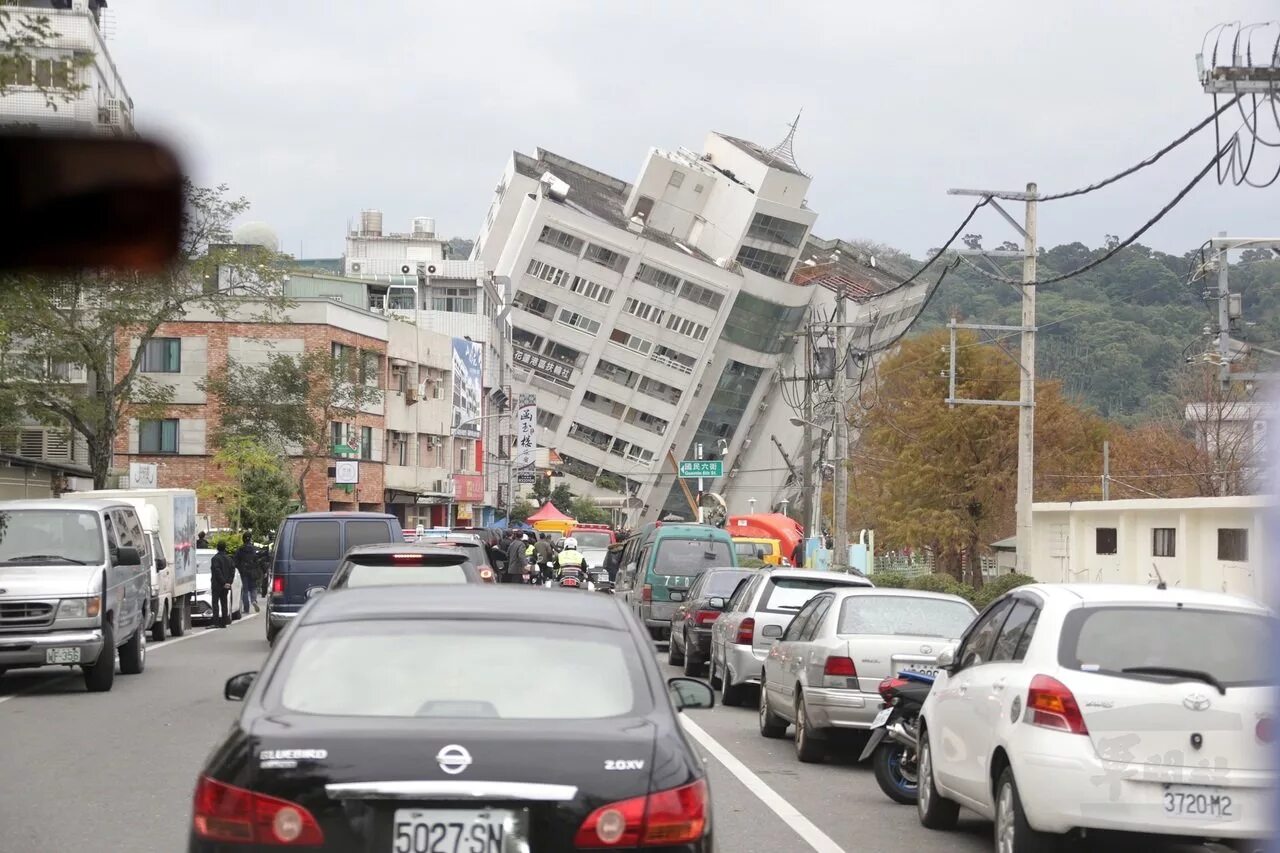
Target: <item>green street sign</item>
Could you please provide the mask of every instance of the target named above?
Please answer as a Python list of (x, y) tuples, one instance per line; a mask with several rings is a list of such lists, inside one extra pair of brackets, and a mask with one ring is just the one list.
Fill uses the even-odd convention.
[(723, 476), (723, 462), (719, 460), (685, 460), (678, 463), (678, 473), (681, 478), (719, 478)]

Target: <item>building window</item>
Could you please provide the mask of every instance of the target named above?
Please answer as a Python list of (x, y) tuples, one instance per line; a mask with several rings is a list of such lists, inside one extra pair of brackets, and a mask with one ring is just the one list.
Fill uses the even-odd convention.
[(795, 345), (791, 335), (800, 326), (805, 310), (804, 306), (789, 307), (740, 291), (725, 322), (722, 337), (732, 342), (758, 352), (777, 354), (788, 350)]
[(651, 359), (658, 362), (674, 368), (682, 372), (691, 374), (693, 366), (697, 361), (694, 357), (664, 345), (659, 345), (654, 348)]
[(718, 311), (723, 303), (724, 296), (720, 292), (686, 281), (681, 286), (679, 295), (683, 298)]
[(378, 353), (374, 351), (361, 351), (360, 356), (358, 377), (361, 383), (370, 387), (379, 387), (380, 381), (380, 358)]
[(614, 294), (613, 290), (592, 281), (576, 275), (568, 288), (571, 292), (576, 293), (603, 304), (609, 304)]
[(597, 321), (586, 316), (566, 309), (561, 309), (558, 318), (558, 322), (581, 330), (590, 334), (594, 334), (598, 332), (601, 324)]
[(139, 421), (139, 452), (143, 454), (176, 454), (178, 450), (178, 431), (179, 419), (165, 419), (145, 420)]
[(782, 244), (796, 248), (800, 247), (807, 229), (805, 225), (774, 217), (761, 213), (756, 213), (747, 233), (747, 237)]
[(669, 293), (678, 293), (682, 279), (675, 275), (641, 263), (638, 267), (635, 275), (636, 280), (642, 281)]
[(641, 319), (657, 324), (661, 324), (666, 316), (666, 311), (643, 301), (628, 297), (623, 308), (629, 313)]
[(607, 449), (613, 437), (605, 432), (575, 421), (571, 423), (569, 433), (576, 439), (599, 449)]
[(695, 185), (694, 192), (700, 195), (704, 190), (704, 185), (700, 183)]
[(140, 367), (142, 373), (181, 373), (181, 338), (151, 338), (144, 343)]
[(1095, 535), (1095, 553), (1101, 555), (1114, 555), (1118, 553), (1117, 544), (1117, 532), (1116, 528), (1096, 528)]
[(685, 177), (684, 173), (674, 169), (669, 179), (669, 186), (677, 189), (681, 187), (684, 181)]
[(553, 431), (559, 428), (561, 420), (560, 416), (540, 407), (537, 411), (537, 422), (539, 426)]
[(666, 328), (697, 341), (705, 341), (709, 333), (709, 328), (694, 321), (673, 315), (667, 321)]
[(632, 371), (601, 358), (597, 363), (595, 373), (599, 376), (628, 388), (632, 388), (636, 386), (638, 375)]
[(559, 362), (576, 366), (579, 360), (583, 356), (581, 352), (571, 347), (559, 343), (553, 342), (546, 348), (545, 355)]
[(783, 279), (791, 265), (794, 257), (743, 245), (738, 253), (737, 260), (741, 265), (767, 276)]
[(566, 271), (536, 259), (531, 261), (527, 271), (528, 274), (557, 286), (562, 286), (568, 275)]
[(350, 447), (352, 438), (352, 425), (345, 423), (335, 421), (331, 423), (331, 443), (334, 448), (341, 446), (346, 447)]
[(513, 326), (512, 329), (512, 339), (515, 344), (532, 349), (536, 351), (540, 351), (544, 342), (544, 338), (526, 330)]
[(548, 226), (544, 226), (540, 235), (539, 241), (571, 253), (577, 256), (581, 251), (585, 241), (573, 235)]
[(33, 61), (29, 58), (20, 58), (6, 57), (0, 64), (0, 86), (37, 86), (47, 89), (69, 89), (72, 81), (71, 63), (62, 60), (38, 59)]
[(552, 319), (556, 306), (543, 298), (534, 296), (523, 291), (518, 291), (513, 301), (515, 306), (544, 319)]
[(1176, 557), (1176, 530), (1172, 528), (1153, 528), (1152, 533), (1152, 557)]
[(1248, 530), (1239, 528), (1219, 528), (1218, 533), (1218, 560), (1244, 562), (1248, 560)]
[(373, 432), (372, 427), (366, 426), (361, 426), (360, 432), (359, 458), (370, 462), (373, 457)]
[(431, 291), (432, 304), (432, 310), (456, 313), (473, 314), (477, 313), (477, 304), (475, 288), (459, 287), (433, 287)]
[(653, 346), (652, 342), (620, 329), (614, 329), (610, 336), (610, 342), (614, 343), (619, 345), (647, 355), (651, 351)]
[(678, 388), (645, 376), (639, 383), (637, 390), (648, 395), (672, 404), (678, 404), (682, 393)]
[(589, 244), (584, 255), (585, 259), (601, 265), (616, 272), (623, 272), (629, 261), (629, 257), (618, 252), (596, 244)]

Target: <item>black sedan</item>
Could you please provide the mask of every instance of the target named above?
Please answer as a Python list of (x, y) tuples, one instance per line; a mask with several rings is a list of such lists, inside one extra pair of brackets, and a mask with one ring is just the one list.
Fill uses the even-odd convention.
[(330, 590), (369, 586), (432, 584), (478, 583), (486, 582), (479, 567), (473, 563), (470, 555), (456, 546), (438, 544), (429, 540), (425, 543), (381, 543), (356, 546), (348, 550), (332, 577), (328, 586)]
[(683, 596), (673, 611), (668, 650), (668, 662), (673, 665), (683, 665), (686, 675), (697, 675), (709, 660), (712, 625), (725, 608), (729, 599), (743, 580), (755, 574), (755, 570), (734, 568), (713, 568), (703, 571), (686, 593), (675, 593)]
[(709, 685), (689, 678), (663, 680), (646, 633), (615, 598), (519, 588), (457, 586), (356, 588), (314, 599), (276, 645), (259, 672), (232, 676), (224, 695), (246, 702), (237, 723), (214, 751), (196, 782), (189, 851), (275, 851), (282, 846), (329, 851), (500, 853), (602, 849), (705, 853), (713, 849), (708, 781), (701, 761), (681, 732), (677, 710), (713, 705)]

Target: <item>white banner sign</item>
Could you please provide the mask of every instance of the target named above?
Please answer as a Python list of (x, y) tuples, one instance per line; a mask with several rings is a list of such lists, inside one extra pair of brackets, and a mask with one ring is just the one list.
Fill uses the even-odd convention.
[(529, 468), (535, 465), (537, 444), (537, 419), (536, 396), (532, 394), (520, 394), (518, 403), (516, 433), (516, 443), (514, 455), (514, 464), (516, 468)]
[(157, 474), (158, 466), (154, 463), (141, 463), (131, 462), (129, 468), (128, 487), (132, 489), (153, 488), (157, 487)]
[(359, 462), (350, 460), (340, 460), (335, 462), (335, 483), (338, 485), (354, 485), (359, 483)]

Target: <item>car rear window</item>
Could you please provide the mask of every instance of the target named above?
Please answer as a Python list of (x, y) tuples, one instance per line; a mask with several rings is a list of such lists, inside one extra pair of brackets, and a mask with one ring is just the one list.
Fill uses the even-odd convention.
[(934, 637), (953, 639), (959, 638), (976, 615), (976, 611), (966, 603), (941, 599), (899, 595), (858, 596), (845, 599), (841, 606), (838, 634), (867, 634)]
[(577, 531), (572, 534), (578, 544), (579, 550), (585, 549), (603, 549), (608, 547), (611, 543), (610, 534), (603, 532), (591, 532)]
[(469, 562), (462, 554), (455, 560), (434, 556), (425, 559), (421, 562), (398, 562), (387, 559), (370, 559), (358, 558), (347, 562), (344, 585), (350, 588), (374, 586), (468, 583)]
[(729, 546), (725, 542), (702, 539), (673, 539), (661, 540), (658, 545), (653, 572), (660, 575), (699, 575), (709, 567), (733, 563)]
[(600, 719), (646, 712), (652, 704), (637, 652), (629, 633), (582, 626), (504, 621), (392, 620), (297, 626), (266, 698), (286, 710), (305, 714), (363, 717), (431, 717), (517, 719)]
[(339, 521), (333, 520), (329, 521), (297, 521), (294, 532), (291, 555), (294, 560), (336, 560), (341, 558)]
[(393, 541), (393, 533), (399, 538), (403, 537), (402, 531), (397, 528), (393, 529), (393, 525), (384, 520), (353, 520), (345, 522), (346, 532), (346, 545), (348, 549), (359, 545), (388, 543)]
[(1271, 649), (1277, 636), (1277, 620), (1259, 614), (1169, 606), (1153, 607), (1114, 606), (1081, 608), (1070, 613), (1064, 623), (1059, 649), (1059, 664), (1070, 669), (1161, 681), (1162, 676), (1140, 673), (1124, 673), (1129, 668), (1164, 667), (1208, 673), (1225, 686), (1259, 685), (1271, 682), (1271, 660), (1264, 650)]
[(742, 581), (753, 573), (747, 571), (715, 571), (710, 573), (704, 582), (703, 595), (708, 596), (726, 597), (732, 595)]
[(767, 583), (758, 609), (775, 612), (795, 613), (817, 593), (838, 586), (848, 586), (857, 584), (840, 583), (833, 580), (810, 578), (771, 578)]
[(739, 555), (747, 557), (755, 557), (758, 553), (767, 556), (773, 555), (773, 548), (772, 543), (762, 543), (744, 542), (740, 541), (734, 543), (734, 549)]

